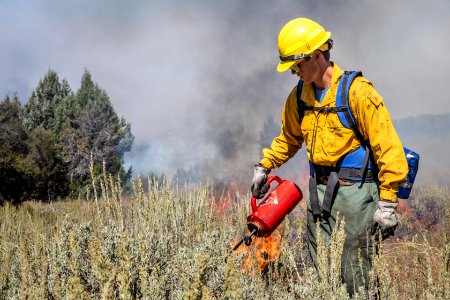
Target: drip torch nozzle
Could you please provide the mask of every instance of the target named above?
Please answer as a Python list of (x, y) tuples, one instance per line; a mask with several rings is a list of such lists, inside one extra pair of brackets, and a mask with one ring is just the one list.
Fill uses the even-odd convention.
[(247, 246), (250, 246), (252, 241), (251, 237), (257, 233), (257, 229), (255, 229), (249, 234), (251, 235), (245, 236), (233, 247), (232, 251), (234, 251), (238, 249), (244, 241)]

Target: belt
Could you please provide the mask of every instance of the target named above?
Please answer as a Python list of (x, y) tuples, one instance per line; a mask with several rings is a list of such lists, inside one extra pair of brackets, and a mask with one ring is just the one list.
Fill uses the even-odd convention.
[(356, 181), (363, 181), (368, 182), (373, 181), (373, 173), (371, 169), (367, 169), (362, 173), (360, 169), (348, 168), (342, 168), (323, 166), (312, 164), (311, 167), (311, 173), (316, 173), (318, 178), (323, 177), (328, 177), (332, 172), (336, 172), (339, 178), (340, 179), (353, 182)]
[[(355, 184), (357, 182), (353, 181), (349, 181), (341, 179), (339, 179), (339, 186), (350, 186)], [(328, 181), (328, 176), (321, 176), (316, 178), (319, 184), (327, 185)]]
[[(373, 182), (372, 171), (367, 169), (361, 174), (360, 170), (343, 168), (339, 169), (314, 165), (313, 166), (309, 183), (310, 201), (313, 214), (316, 218), (323, 213), (325, 217), (330, 214), (331, 210), (332, 202), (338, 190), (339, 186), (349, 186), (354, 184), (357, 182)], [(317, 183), (326, 185), (322, 208), (320, 206), (317, 189)]]

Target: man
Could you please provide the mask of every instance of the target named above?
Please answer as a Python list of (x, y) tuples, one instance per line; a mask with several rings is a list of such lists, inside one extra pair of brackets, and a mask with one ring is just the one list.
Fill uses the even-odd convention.
[[(289, 71), (301, 79), (299, 85), (294, 88), (288, 97), (283, 110), (281, 132), (273, 141), (270, 149), (264, 149), (261, 161), (255, 166), (252, 184), (252, 194), (259, 199), (268, 189), (264, 185), (271, 170), (282, 165), (295, 155), (304, 142), (311, 167), (311, 175), (307, 205), (309, 248), (312, 259), (317, 268), (317, 222), (319, 222), (320, 232), (328, 243), (336, 221), (337, 212), (345, 222), (346, 237), (342, 259), (342, 278), (351, 294), (362, 284), (363, 276), (367, 284), (372, 252), (371, 238), (375, 227), (380, 229), (384, 237), (392, 235), (398, 221), (396, 213), (398, 184), (405, 180), (408, 170), (403, 148), (382, 98), (377, 92), (370, 81), (361, 76), (356, 76), (350, 86), (348, 93), (348, 108), (342, 108), (342, 104), (336, 105), (337, 97), (345, 92), (345, 87), (338, 88), (345, 72), (336, 64), (330, 60), (330, 50), (333, 44), (330, 33), (317, 23), (305, 18), (298, 18), (287, 23), (280, 32), (278, 39), (280, 61), (277, 68), (279, 72)], [(345, 126), (343, 116), (354, 119), (355, 127)], [(357, 165), (347, 164), (351, 160), (356, 161)], [(361, 267), (358, 256), (363, 260)]]

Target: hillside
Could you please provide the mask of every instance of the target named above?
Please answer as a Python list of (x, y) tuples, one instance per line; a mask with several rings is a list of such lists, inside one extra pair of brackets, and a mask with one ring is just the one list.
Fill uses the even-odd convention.
[(419, 173), (417, 179), (417, 184), (427, 184), (432, 182), (449, 185), (450, 165), (450, 114), (442, 114), (440, 115), (423, 115), (407, 118), (393, 122), (395, 126), (404, 146), (420, 154), (421, 155)]

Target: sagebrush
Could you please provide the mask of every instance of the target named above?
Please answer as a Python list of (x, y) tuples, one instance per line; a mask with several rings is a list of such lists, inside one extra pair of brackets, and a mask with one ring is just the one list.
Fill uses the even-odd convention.
[[(303, 299), (349, 299), (340, 279), (340, 258), (344, 231), (338, 227), (330, 248), (319, 242), (320, 266), (318, 273), (311, 265), (304, 241), (305, 211), (300, 207), (284, 222), (281, 231), (280, 257), (260, 271), (255, 265), (249, 270), (241, 267), (245, 254), (229, 253), (231, 246), (245, 231), (245, 218), (248, 212), (248, 195), (234, 194), (226, 199), (215, 199), (212, 185), (206, 184), (197, 187), (169, 188), (168, 184), (159, 186), (149, 181), (149, 189), (144, 191), (141, 179), (134, 180), (134, 197), (124, 197), (119, 184), (110, 176), (104, 176), (95, 193), (91, 192), (91, 199), (51, 203), (27, 202), (17, 207), (8, 204), (0, 208), (0, 299)], [(449, 257), (450, 253), (449, 232), (450, 219), (447, 206), (441, 229), (433, 232), (426, 230), (413, 236), (409, 234), (385, 243), (376, 257), (370, 276), (372, 282), (370, 291), (360, 290), (353, 299), (373, 298), (377, 293), (384, 299), (450, 299)], [(444, 190), (443, 198), (446, 204), (448, 191)], [(101, 192), (102, 197), (94, 197)]]

